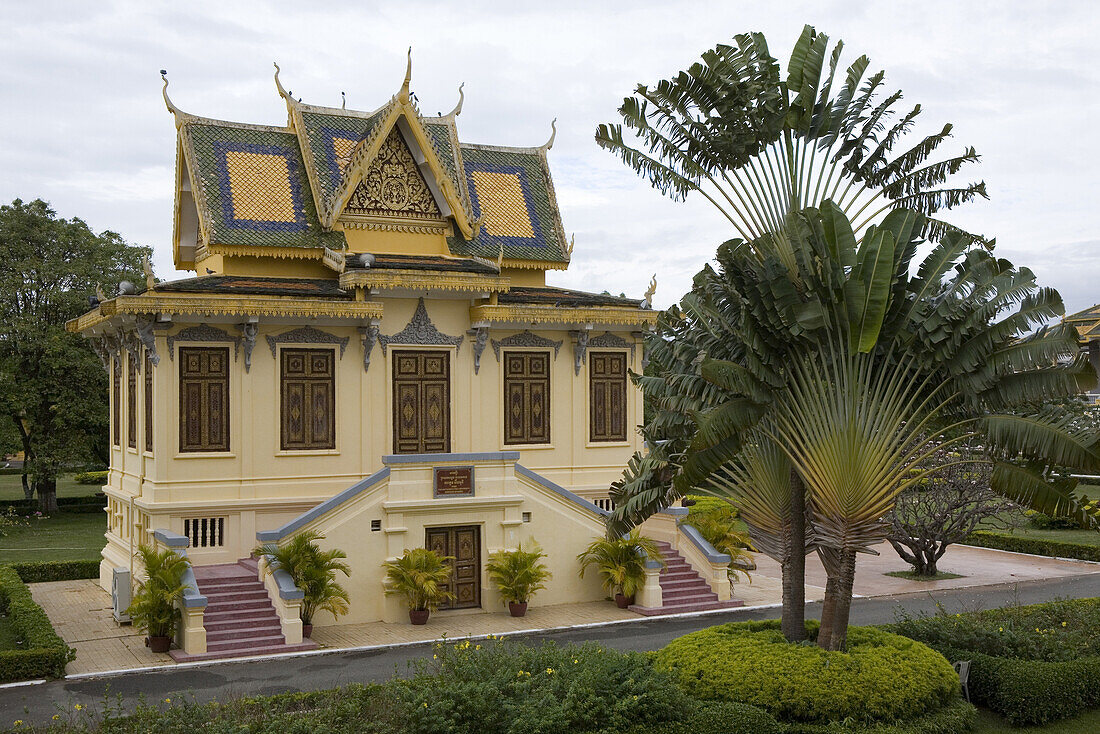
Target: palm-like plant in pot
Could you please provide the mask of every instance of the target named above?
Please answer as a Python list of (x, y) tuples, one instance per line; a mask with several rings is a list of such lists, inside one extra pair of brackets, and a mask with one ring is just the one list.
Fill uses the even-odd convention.
[(346, 589), (335, 580), (339, 572), (350, 578), (350, 567), (342, 560), (348, 556), (340, 549), (323, 550), (316, 544), (325, 537), (317, 532), (307, 531), (295, 535), (286, 545), (268, 544), (257, 548), (255, 552), (269, 557), (269, 569), (279, 568), (286, 571), (303, 594), (300, 616), (303, 624), (303, 637), (311, 637), (314, 616), (319, 611), (328, 611), (337, 617), (348, 612), (350, 600)]
[(153, 652), (167, 652), (182, 614), (177, 605), (182, 601), (186, 588), (182, 578), (190, 565), (188, 559), (169, 549), (159, 551), (145, 544), (138, 547), (138, 556), (148, 576), (142, 587), (135, 595), (127, 612), (137, 627), (148, 634), (147, 643)]
[(521, 617), (525, 614), (529, 600), (534, 593), (545, 588), (545, 582), (551, 578), (552, 574), (540, 560), (546, 556), (537, 545), (528, 550), (524, 550), (522, 544), (515, 550), (509, 551), (501, 550), (491, 555), (486, 568), (490, 578), (497, 586), (513, 617)]
[(594, 565), (605, 588), (613, 595), (617, 605), (624, 609), (634, 602), (635, 595), (645, 584), (645, 566), (647, 557), (663, 562), (660, 551), (655, 542), (634, 529), (626, 535), (618, 538), (600, 538), (592, 542), (577, 558), (580, 563), (580, 574), (582, 578), (588, 569)]
[(411, 623), (415, 625), (426, 624), (429, 615), (443, 603), (455, 599), (454, 594), (445, 586), (451, 580), (453, 556), (444, 556), (425, 548), (408, 549), (397, 559), (383, 563), (386, 573), (386, 595), (400, 595), (406, 597)]

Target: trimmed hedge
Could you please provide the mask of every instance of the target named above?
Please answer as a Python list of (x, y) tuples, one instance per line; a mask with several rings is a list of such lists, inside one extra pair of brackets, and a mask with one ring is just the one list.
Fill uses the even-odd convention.
[[(64, 497), (57, 497), (59, 511), (66, 513), (101, 513), (107, 505), (107, 499), (105, 495), (86, 495), (88, 496)], [(0, 508), (12, 507), (19, 513), (30, 515), (38, 511), (39, 505), (36, 499), (29, 500), (19, 499), (0, 503)]]
[(76, 473), (73, 480), (82, 485), (102, 485), (106, 484), (109, 472), (105, 470), (100, 471), (89, 471)]
[(753, 706), (728, 702), (711, 702), (701, 704), (684, 721), (643, 726), (632, 727), (624, 731), (620, 729), (603, 730), (600, 734), (785, 734), (789, 731), (772, 716), (763, 710)]
[[(854, 726), (840, 723), (822, 724), (791, 724), (784, 730), (785, 734), (964, 734), (972, 730), (977, 721), (977, 708), (961, 699), (933, 713), (907, 721), (866, 726)], [(745, 729), (746, 734), (753, 730)]]
[(975, 531), (964, 542), (969, 545), (1044, 556), (1070, 558), (1100, 562), (1100, 546), (1096, 546), (1020, 536), (988, 531)]
[(16, 634), (23, 643), (25, 649), (0, 651), (0, 682), (18, 681), (43, 677), (63, 677), (66, 665), (76, 655), (55, 632), (45, 612), (33, 600), (29, 590), (14, 570), (8, 566), (0, 566), (0, 612), (7, 615)]
[[(692, 633), (672, 641), (656, 655), (656, 665), (673, 671), (685, 692), (699, 700), (726, 700), (758, 706), (784, 722), (829, 723), (849, 720), (868, 724), (886, 721), (903, 721), (928, 714), (958, 700), (960, 682), (950, 663), (943, 656), (921, 643), (879, 629), (852, 627), (849, 631), (847, 652), (829, 652), (812, 645), (794, 645), (786, 642), (776, 621), (725, 624)], [(806, 623), (812, 638), (817, 632), (817, 623)]]
[(23, 582), (28, 583), (88, 579), (99, 579), (100, 559), (96, 560), (25, 562), (10, 564)]

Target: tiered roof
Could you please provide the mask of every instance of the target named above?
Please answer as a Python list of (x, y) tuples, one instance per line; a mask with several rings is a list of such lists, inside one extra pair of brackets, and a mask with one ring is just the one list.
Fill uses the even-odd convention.
[(1100, 304), (1081, 311), (1064, 317), (1063, 321), (1075, 327), (1081, 340), (1087, 341), (1100, 340)]
[[(571, 251), (566, 242), (546, 157), (554, 138), (538, 147), (508, 147), (467, 144), (459, 140), (456, 122), (463, 101), (445, 116), (421, 116), (409, 91), (411, 63), (403, 87), (384, 106), (369, 112), (308, 105), (295, 100), (281, 85), (276, 65), (275, 83), (289, 110), (286, 127), (241, 124), (199, 117), (179, 111), (164, 92), (165, 103), (175, 116), (179, 135), (176, 248), (176, 267), (194, 267), (195, 257), (188, 248), (283, 257), (320, 257), (324, 249), (340, 251), (348, 248), (341, 226), (442, 232), (452, 256), (480, 256), (513, 267), (565, 268)], [(407, 163), (423, 203), (409, 202), (397, 214), (397, 225), (370, 215), (380, 193), (370, 187), (372, 173), (398, 159)], [(198, 231), (187, 235), (187, 207), (192, 207)]]

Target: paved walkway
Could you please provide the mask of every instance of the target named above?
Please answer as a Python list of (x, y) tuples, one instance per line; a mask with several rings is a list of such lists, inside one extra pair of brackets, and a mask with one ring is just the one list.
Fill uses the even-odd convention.
[[(110, 596), (92, 580), (31, 583), (32, 596), (44, 609), (61, 637), (77, 651), (77, 658), (66, 667), (69, 675), (176, 665), (166, 654), (154, 654), (145, 647), (143, 638), (132, 626), (119, 627), (112, 618)], [(425, 627), (377, 622), (315, 627), (313, 639), (324, 648), (334, 649), (421, 642), (449, 638), (575, 627), (583, 625), (644, 618), (607, 602), (540, 607), (534, 603), (524, 618), (511, 618), (503, 608), (479, 612), (436, 612)], [(962, 578), (927, 582), (908, 580), (882, 575), (890, 571), (905, 571), (908, 567), (887, 543), (879, 546), (880, 556), (859, 556), (854, 591), (861, 596), (892, 596), (918, 592), (1061, 578), (1100, 573), (1100, 564), (1043, 558), (965, 546), (951, 546), (940, 564), (941, 570), (961, 574)], [(739, 582), (733, 592), (748, 608), (778, 604), (782, 601), (779, 565), (762, 555), (757, 556), (759, 569), (753, 573), (751, 583)], [(807, 558), (807, 600), (821, 600), (826, 576), (816, 555)]]

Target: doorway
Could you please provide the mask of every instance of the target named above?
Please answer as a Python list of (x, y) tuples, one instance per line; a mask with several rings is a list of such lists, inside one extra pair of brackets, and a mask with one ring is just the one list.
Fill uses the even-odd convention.
[(476, 608), (481, 606), (480, 543), (480, 526), (426, 528), (426, 547), (441, 555), (454, 557), (451, 578), (446, 586), (448, 590), (455, 594), (455, 599), (441, 606), (440, 609), (453, 609)]

